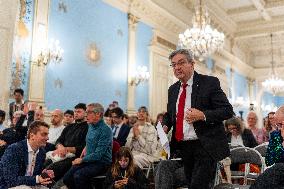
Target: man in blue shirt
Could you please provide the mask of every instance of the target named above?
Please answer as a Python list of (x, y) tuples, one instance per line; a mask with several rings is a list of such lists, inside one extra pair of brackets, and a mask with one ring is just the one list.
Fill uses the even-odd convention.
[(6, 115), (5, 111), (1, 110), (0, 111), (0, 135), (5, 128), (5, 127), (3, 123), (5, 119), (5, 115)]
[(104, 108), (101, 104), (97, 103), (92, 103), (87, 106), (87, 120), (89, 125), (88, 132), (86, 138), (86, 146), (85, 148), (86, 154), (76, 159), (72, 162), (72, 166), (69, 170), (64, 176), (63, 181), (66, 186), (70, 189), (80, 189), (83, 185), (85, 189), (92, 189), (91, 182), (91, 178), (99, 175), (104, 173), (111, 164), (112, 160), (112, 132), (110, 128), (106, 125), (103, 119)]

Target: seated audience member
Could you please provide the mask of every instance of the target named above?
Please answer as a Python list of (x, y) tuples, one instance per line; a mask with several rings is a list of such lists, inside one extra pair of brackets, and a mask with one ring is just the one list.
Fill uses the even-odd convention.
[(64, 117), (63, 122), (64, 126), (68, 126), (68, 125), (73, 123), (74, 121), (74, 111), (72, 110), (66, 110), (64, 113)]
[(3, 131), (1, 135), (0, 133), (0, 159), (3, 154), (5, 150), (9, 145), (22, 140), (25, 138), (25, 134), (22, 134), (27, 132), (26, 127), (18, 126), (20, 127), (16, 126), (16, 125), (23, 112), (21, 111), (15, 111), (13, 117), (12, 122), (10, 126), (11, 127), (4, 130)]
[(113, 108), (119, 107), (119, 105), (118, 101), (113, 101), (112, 104), (113, 104)]
[(236, 116), (225, 121), (225, 127), (228, 132), (227, 131), (227, 135), (228, 143), (231, 143), (232, 146), (244, 146), (252, 148), (258, 145), (251, 131), (251, 130), (244, 128), (243, 122), (238, 118)]
[(106, 124), (106, 126), (107, 124), (110, 128), (113, 124), (111, 116), (110, 109), (109, 111), (105, 111), (104, 116), (103, 118)]
[(62, 125), (63, 116), (63, 112), (61, 110), (57, 109), (56, 109), (52, 112), (51, 117), (51, 122), (52, 126), (49, 130), (49, 134), (48, 136), (49, 138), (47, 142), (48, 142), (46, 147), (46, 151), (50, 151), (55, 150), (55, 144), (57, 140), (60, 136), (62, 132), (65, 127), (66, 126)]
[[(45, 160), (45, 151), (43, 147), (45, 146), (48, 139), (48, 130), (49, 126), (44, 122), (39, 121), (35, 121), (30, 125), (27, 136), (27, 139), (21, 141), (13, 144), (8, 147), (3, 156), (0, 162), (0, 188), (3, 189), (14, 187), (17, 188), (21, 188), (27, 186), (35, 186), (46, 185), (50, 184), (53, 177), (53, 172), (49, 170), (43, 170), (43, 164)], [(44, 171), (48, 176), (47, 178), (43, 178), (41, 175)]]
[(7, 128), (4, 126), (5, 117), (6, 115), (5, 111), (1, 110), (0, 111), (0, 134), (2, 134), (2, 131), (5, 129)]
[(124, 124), (129, 125), (129, 116), (128, 115), (124, 113), (122, 117), (123, 121)]
[(266, 155), (265, 161), (267, 166), (274, 165), (272, 164), (279, 163), (284, 163), (284, 146), (283, 148), (284, 142), (284, 106), (281, 106), (276, 112), (274, 117), (276, 125), (279, 128), (271, 133), (271, 138), (270, 138), (267, 150)]
[(115, 139), (118, 143), (119, 141), (120, 146), (124, 146), (126, 142), (126, 140), (130, 130), (130, 127), (127, 125), (123, 123), (123, 118), (122, 120), (123, 114), (123, 110), (121, 108), (117, 107), (111, 110), (111, 115), (113, 124), (112, 129), (114, 141)]
[(149, 166), (150, 163), (155, 161), (157, 158), (155, 157), (157, 145), (157, 133), (155, 127), (149, 123), (146, 122), (148, 115), (148, 111), (146, 107), (143, 106), (138, 109), (137, 117), (138, 115), (138, 120), (136, 123), (131, 129), (127, 138), (127, 141), (125, 146), (130, 148), (134, 157), (134, 160), (135, 164), (142, 168), (146, 166)]
[(24, 93), (23, 89), (19, 88), (17, 89), (15, 89), (13, 95), (14, 93), (14, 97), (15, 101), (10, 103), (9, 106), (9, 118), (12, 123), (13, 116), (14, 114), (14, 112), (19, 111), (23, 111), (24, 107)]
[[(56, 156), (61, 158), (61, 160), (56, 162), (52, 163), (52, 160), (48, 159), (45, 163), (45, 165), (49, 169), (53, 170), (55, 175), (55, 176), (54, 180), (58, 180), (63, 177), (65, 173), (69, 170), (72, 165), (72, 161), (77, 158), (80, 157), (82, 151), (86, 143), (85, 142), (86, 135), (88, 130), (88, 125), (86, 121), (85, 122), (85, 117), (86, 105), (82, 103), (80, 103), (75, 106), (74, 116), (75, 120), (75, 123), (68, 125), (70, 126), (65, 127), (60, 136), (57, 140), (55, 144), (57, 149), (53, 151), (52, 156), (56, 157)], [(74, 154), (75, 156), (70, 157), (69, 154)]]
[(163, 117), (164, 113), (159, 113), (157, 116), (155, 124), (156, 127), (158, 123), (161, 122), (161, 125), (163, 121)]
[(147, 189), (148, 187), (148, 181), (143, 172), (138, 166), (136, 166), (133, 160), (133, 157), (129, 148), (125, 147), (121, 147), (117, 155), (117, 157), (114, 163), (111, 168), (106, 175), (105, 186), (106, 189), (114, 189), (112, 188), (119, 189), (123, 188), (132, 189)]
[(64, 175), (63, 181), (66, 186), (70, 189), (79, 189), (83, 187), (85, 189), (92, 189), (91, 180), (94, 177), (100, 174), (105, 173), (110, 166), (112, 161), (112, 134), (111, 130), (105, 123), (103, 119), (104, 107), (98, 103), (88, 104), (87, 111), (87, 119), (89, 126), (88, 132), (86, 138), (86, 155), (83, 157), (77, 158), (72, 162), (72, 166), (70, 170)]
[(129, 118), (129, 125), (128, 125), (131, 129), (133, 127), (136, 122), (137, 122), (138, 118), (136, 115), (131, 115)]
[(274, 117), (275, 113), (276, 112), (269, 112), (266, 118), (267, 119), (264, 129), (265, 127), (266, 135), (266, 142), (268, 142), (269, 141), (271, 132), (272, 132), (277, 129)]
[(34, 120), (37, 121), (44, 121), (44, 113), (41, 106), (39, 108), (34, 111)]
[(255, 112), (252, 111), (248, 113), (247, 118), (247, 122), (248, 130), (249, 128), (252, 132), (258, 144), (260, 144), (264, 142), (265, 142), (266, 134), (264, 129), (262, 128), (258, 128), (257, 126), (258, 118)]

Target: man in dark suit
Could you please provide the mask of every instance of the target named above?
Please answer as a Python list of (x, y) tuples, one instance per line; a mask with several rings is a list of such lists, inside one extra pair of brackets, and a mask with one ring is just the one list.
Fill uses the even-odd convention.
[(124, 124), (123, 123), (123, 110), (121, 108), (117, 107), (111, 110), (111, 115), (114, 125), (112, 126), (113, 136), (114, 140), (118, 142), (119, 142), (120, 146), (124, 146), (126, 142), (126, 140), (130, 130), (130, 127), (128, 125)]
[[(4, 189), (12, 187), (23, 186), (21, 185), (27, 186), (46, 185), (51, 183), (51, 178), (54, 176), (52, 171), (48, 170), (43, 170), (43, 164), (45, 160), (45, 151), (43, 147), (45, 146), (48, 139), (48, 132), (49, 126), (44, 122), (39, 121), (35, 121), (29, 127), (27, 139), (21, 141), (13, 144), (8, 147), (5, 152), (1, 159), (0, 164), (0, 188)], [(42, 171), (47, 175), (47, 178), (41, 177)]]
[(173, 127), (171, 146), (173, 150), (180, 149), (184, 165), (185, 173), (188, 180), (190, 189), (206, 189), (210, 188), (210, 184), (214, 179), (217, 161), (222, 160), (230, 154), (224, 128), (222, 121), (233, 116), (233, 110), (220, 86), (219, 80), (215, 77), (199, 74), (194, 71), (194, 61), (192, 52), (185, 49), (173, 51), (169, 57), (174, 74), (179, 80), (171, 86), (168, 91), (168, 99), (167, 112), (164, 119), (164, 130), (168, 131)]
[(23, 89), (17, 88), (19, 89), (15, 89), (13, 95), (14, 93), (14, 97), (15, 101), (10, 103), (9, 106), (9, 118), (12, 123), (12, 120), (14, 112), (19, 111), (23, 111), (24, 107), (24, 103), (23, 96), (24, 98), (24, 93)]

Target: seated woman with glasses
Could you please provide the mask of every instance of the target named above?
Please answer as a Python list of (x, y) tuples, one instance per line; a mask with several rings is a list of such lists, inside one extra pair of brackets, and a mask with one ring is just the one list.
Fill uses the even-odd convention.
[(257, 143), (251, 131), (251, 130), (244, 128), (244, 125), (240, 118), (234, 117), (225, 121), (225, 127), (227, 131), (227, 135), (228, 143), (231, 143), (231, 146), (243, 146), (252, 148), (258, 145), (257, 144)]
[(139, 167), (134, 164), (134, 162), (132, 154), (129, 148), (125, 147), (121, 147), (117, 154), (117, 156), (115, 162), (107, 173), (105, 181), (105, 188), (110, 189), (125, 189), (123, 188), (132, 189), (144, 189), (148, 188), (148, 181), (143, 172)]
[(284, 122), (280, 123), (277, 123), (276, 125), (277, 129), (271, 132), (268, 146), (266, 154), (265, 161), (266, 165), (268, 166), (272, 165), (276, 163), (284, 163), (284, 141), (283, 143), (284, 135)]

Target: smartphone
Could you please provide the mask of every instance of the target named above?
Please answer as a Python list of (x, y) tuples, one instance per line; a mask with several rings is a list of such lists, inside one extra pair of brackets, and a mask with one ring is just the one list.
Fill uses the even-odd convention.
[(120, 174), (117, 178), (117, 180), (123, 180), (123, 178)]
[(56, 182), (51, 178), (50, 177), (47, 172), (42, 172), (40, 176), (45, 179), (46, 178), (50, 178), (50, 181), (53, 182), (47, 185), (45, 185), (49, 188), (51, 188)]

